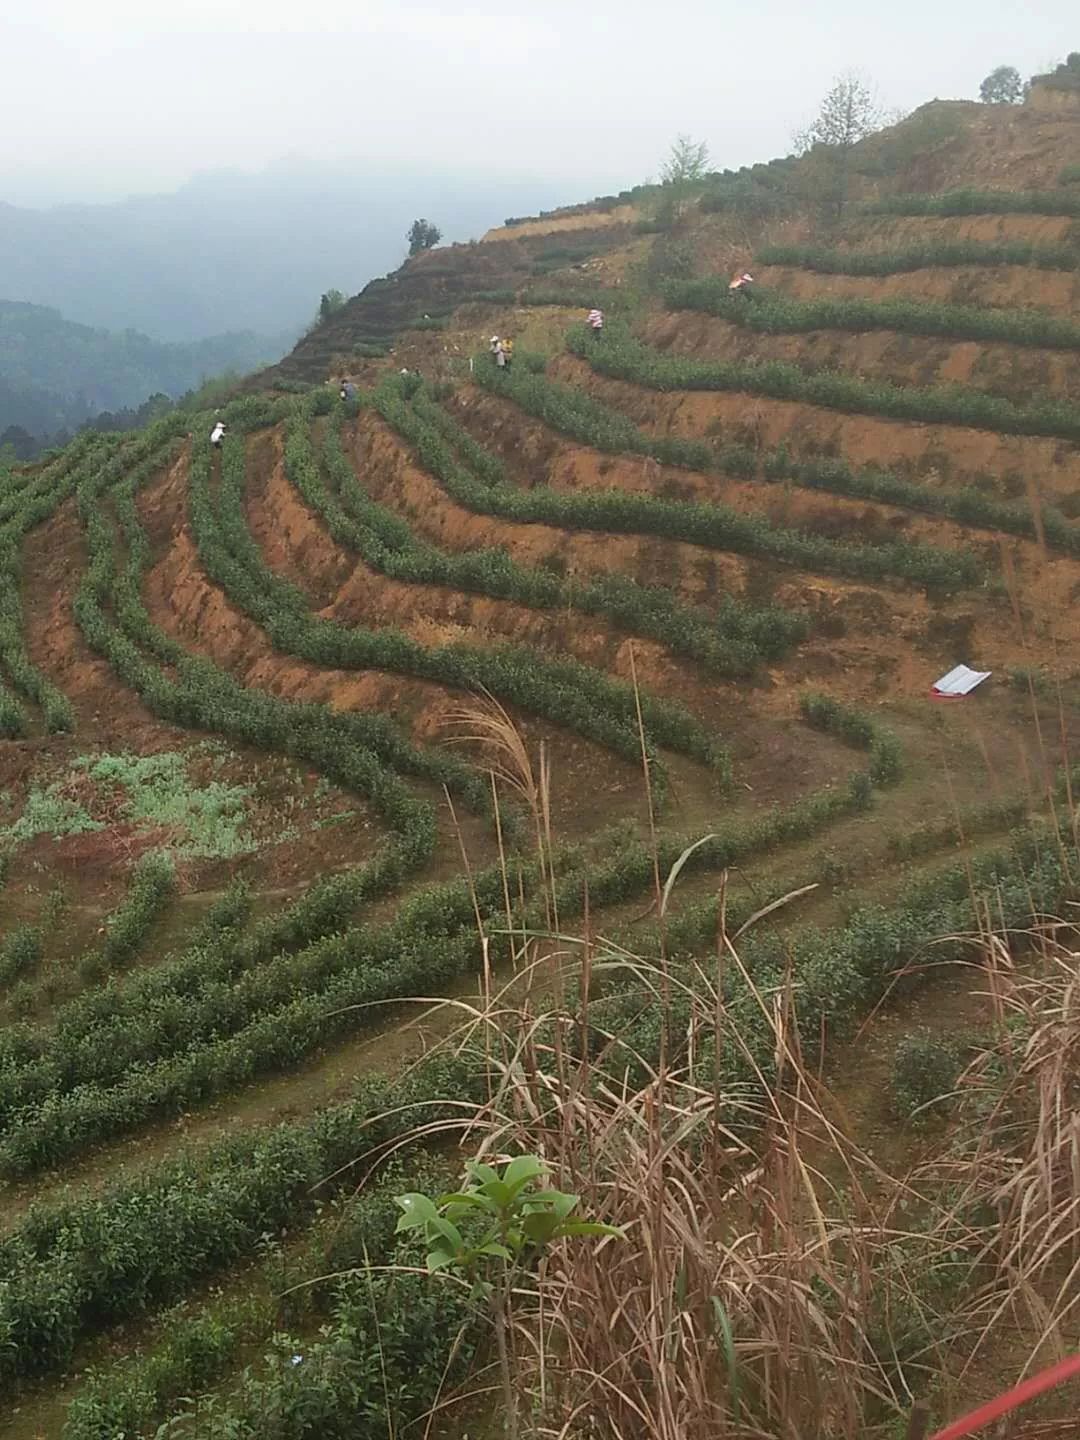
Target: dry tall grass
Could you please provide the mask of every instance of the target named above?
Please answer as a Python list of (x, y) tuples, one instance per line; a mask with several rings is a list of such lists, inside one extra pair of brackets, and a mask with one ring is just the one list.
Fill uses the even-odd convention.
[[(898, 1436), (925, 1433), (925, 1417), (912, 1410), (917, 1393), (934, 1391), (945, 1414), (966, 1408), (968, 1378), (984, 1354), (997, 1355), (1003, 1389), (1028, 1362), (1058, 1356), (1076, 1333), (1080, 1270), (1080, 960), (1054, 931), (1023, 938), (1024, 970), (988, 921), (972, 983), (985, 994), (988, 1038), (961, 1079), (956, 1120), (915, 1174), (891, 1177), (851, 1137), (820, 1072), (800, 1050), (796, 968), (774, 992), (759, 991), (722, 919), (713, 959), (673, 968), (664, 954), (662, 921), (678, 870), (657, 880), (658, 952), (636, 955), (593, 932), (587, 916), (580, 934), (515, 935), (515, 978), (500, 990), (489, 984), (459, 1039), (483, 1047), (496, 1084), (471, 1124), (465, 1147), (487, 1157), (537, 1152), (548, 1162), (556, 1185), (581, 1196), (581, 1212), (624, 1228), (626, 1240), (558, 1248), (515, 1297), (512, 1360), (528, 1434), (561, 1439), (676, 1440)], [(502, 760), (502, 780), (529, 801), (541, 854), (550, 856), (550, 772), (534, 767), (508, 716), (500, 713), (485, 732)], [(604, 1021), (603, 997), (616, 985), (654, 1012), (662, 1041), (649, 1055)], [(768, 1024), (774, 1064), (759, 1064), (725, 1005), (724, 975), (735, 969)], [(701, 1056), (730, 1050), (742, 1053), (755, 1082), (737, 1093), (702, 1084)], [(520, 980), (554, 959), (581, 976), (569, 1003)]]

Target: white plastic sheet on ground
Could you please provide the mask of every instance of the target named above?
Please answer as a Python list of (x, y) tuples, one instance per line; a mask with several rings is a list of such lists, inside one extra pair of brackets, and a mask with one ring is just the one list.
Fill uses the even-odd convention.
[(932, 695), (949, 698), (957, 698), (967, 695), (988, 678), (992, 672), (978, 672), (960, 663), (932, 686)]

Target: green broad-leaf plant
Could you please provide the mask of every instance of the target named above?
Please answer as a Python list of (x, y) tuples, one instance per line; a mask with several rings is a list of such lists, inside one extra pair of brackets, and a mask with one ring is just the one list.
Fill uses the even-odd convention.
[(414, 1192), (395, 1198), (402, 1211), (396, 1233), (421, 1232), (428, 1249), (426, 1260), (429, 1273), (453, 1271), (473, 1286), (474, 1296), (488, 1308), (493, 1325), (501, 1376), (507, 1435), (512, 1440), (519, 1434), (512, 1351), (512, 1311), (516, 1282), (523, 1271), (537, 1263), (550, 1245), (562, 1239), (621, 1238), (624, 1232), (618, 1227), (584, 1218), (577, 1212), (581, 1197), (546, 1186), (549, 1169), (536, 1155), (521, 1155), (509, 1161), (500, 1171), (480, 1161), (467, 1161), (464, 1188), (435, 1198)]

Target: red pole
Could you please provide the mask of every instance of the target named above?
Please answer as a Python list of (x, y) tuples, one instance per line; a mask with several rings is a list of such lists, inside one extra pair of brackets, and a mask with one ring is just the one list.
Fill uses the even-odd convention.
[(1070, 1379), (1080, 1375), (1080, 1354), (1077, 1354), (1025, 1381), (935, 1433), (929, 1440), (962, 1440), (995, 1420)]

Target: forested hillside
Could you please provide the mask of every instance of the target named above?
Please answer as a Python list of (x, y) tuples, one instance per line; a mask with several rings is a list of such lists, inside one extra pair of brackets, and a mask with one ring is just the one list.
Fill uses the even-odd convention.
[(296, 335), (262, 336), (249, 332), (216, 335), (204, 340), (182, 343), (161, 343), (133, 330), (111, 332), (67, 321), (56, 309), (0, 299), (0, 435), (10, 426), (18, 426), (41, 438), (63, 430), (73, 431), (100, 412), (136, 408), (156, 393), (175, 399), (222, 372), (246, 373), (279, 357)]

